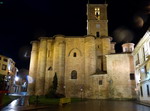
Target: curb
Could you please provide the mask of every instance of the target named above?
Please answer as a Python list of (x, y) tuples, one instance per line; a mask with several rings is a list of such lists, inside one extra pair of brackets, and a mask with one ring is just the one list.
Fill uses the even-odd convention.
[(43, 106), (39, 107), (21, 107), (16, 109), (19, 109), (19, 111), (25, 111), (38, 109), (42, 109), (50, 107), (51, 106)]
[(142, 102), (136, 101), (136, 103), (142, 105), (150, 107), (150, 104)]

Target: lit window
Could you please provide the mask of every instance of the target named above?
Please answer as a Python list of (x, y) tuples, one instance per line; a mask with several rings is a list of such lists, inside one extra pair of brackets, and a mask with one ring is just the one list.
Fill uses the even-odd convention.
[(2, 70), (6, 70), (7, 65), (3, 64), (2, 66)]
[(77, 71), (73, 70), (71, 73), (71, 79), (77, 79)]
[(99, 85), (102, 85), (103, 84), (102, 80), (99, 80)]
[(130, 80), (135, 80), (135, 78), (134, 73), (131, 73), (130, 76)]
[(95, 15), (96, 19), (100, 20), (100, 8), (95, 8)]
[(74, 52), (73, 57), (76, 57), (77, 56), (76, 52)]

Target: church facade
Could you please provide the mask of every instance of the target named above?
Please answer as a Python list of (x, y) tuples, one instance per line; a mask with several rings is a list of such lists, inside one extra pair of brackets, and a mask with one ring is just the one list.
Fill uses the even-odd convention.
[(57, 92), (63, 94), (67, 97), (91, 98), (95, 99), (122, 98), (131, 98), (129, 99), (135, 98), (134, 89), (134, 80), (130, 80), (130, 73), (132, 72), (131, 68), (132, 64), (132, 57), (129, 53), (119, 54), (115, 54), (115, 43), (111, 41), (112, 37), (108, 36), (108, 31), (107, 8), (107, 4), (87, 4), (87, 35), (83, 36), (72, 36), (56, 35), (53, 37), (40, 37), (39, 40), (32, 41), (32, 47), (30, 63), (29, 75), (34, 79), (33, 83), (29, 84), (28, 91), (30, 95), (44, 95), (48, 92), (53, 80), (54, 75), (57, 74), (58, 80), (58, 87)]

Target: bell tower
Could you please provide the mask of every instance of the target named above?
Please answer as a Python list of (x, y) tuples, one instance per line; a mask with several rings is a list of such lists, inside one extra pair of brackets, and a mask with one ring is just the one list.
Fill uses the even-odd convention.
[(107, 12), (107, 4), (87, 4), (87, 35), (93, 35), (97, 37), (106, 36), (108, 36), (108, 27)]

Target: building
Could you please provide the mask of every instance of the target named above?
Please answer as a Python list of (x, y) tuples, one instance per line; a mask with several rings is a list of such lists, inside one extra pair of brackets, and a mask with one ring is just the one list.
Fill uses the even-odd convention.
[(9, 93), (12, 93), (14, 88), (13, 87), (14, 82), (14, 78), (17, 72), (17, 68), (15, 67), (15, 63), (11, 58), (1, 55), (0, 56), (0, 76), (1, 74), (4, 78), (5, 84), (4, 89), (9, 91)]
[(109, 86), (110, 91), (109, 91), (111, 98), (136, 98), (135, 85), (135, 77), (134, 72), (133, 55), (132, 57), (131, 53), (134, 49), (134, 44), (132, 43), (126, 43), (122, 45), (122, 48), (123, 52), (119, 54), (114, 54), (106, 55), (107, 57), (107, 70), (109, 78)]
[(9, 75), (7, 74), (12, 75), (13, 75), (17, 72), (14, 71), (16, 71), (15, 67), (16, 69), (15, 64), (15, 63), (12, 59), (2, 55), (0, 55), (0, 74), (3, 75)]
[[(117, 70), (111, 68), (111, 63), (119, 59), (119, 62), (122, 62), (124, 66), (130, 66), (131, 62), (130, 61), (130, 54), (118, 55), (111, 55), (115, 53), (115, 43), (110, 41), (112, 41), (112, 37), (108, 36), (108, 31), (107, 8), (107, 4), (87, 4), (87, 35), (83, 36), (72, 36), (56, 35), (53, 37), (40, 37), (39, 40), (32, 41), (32, 49), (30, 63), (29, 75), (35, 80), (33, 83), (29, 84), (28, 91), (30, 95), (44, 95), (48, 92), (53, 80), (54, 74), (57, 74), (58, 80), (58, 88), (57, 92), (64, 94), (68, 97), (96, 98), (101, 98), (105, 99), (110, 98), (127, 98), (131, 99), (134, 98), (134, 94), (132, 93), (128, 93), (129, 89), (132, 92), (133, 87), (130, 81), (130, 73), (132, 72), (129, 67), (126, 68), (127, 71), (124, 73)], [(125, 82), (119, 85), (114, 90), (114, 95), (111, 94), (113, 87), (112, 82), (118, 84), (114, 82), (117, 80)], [(118, 57), (125, 58), (128, 62), (123, 62)], [(121, 80), (114, 78), (118, 76), (118, 74)], [(128, 78), (124, 79), (124, 76), (129, 76)], [(120, 64), (117, 64), (119, 69)], [(127, 89), (123, 90), (124, 86)], [(120, 73), (122, 73), (122, 77), (121, 78)], [(109, 59), (112, 57), (115, 59)], [(116, 72), (111, 73), (115, 70)]]
[(135, 48), (135, 49), (132, 54), (134, 58), (135, 73), (136, 83), (136, 87), (137, 99), (143, 102), (150, 102), (150, 55), (149, 57), (150, 53), (150, 27), (145, 34), (138, 43)]

